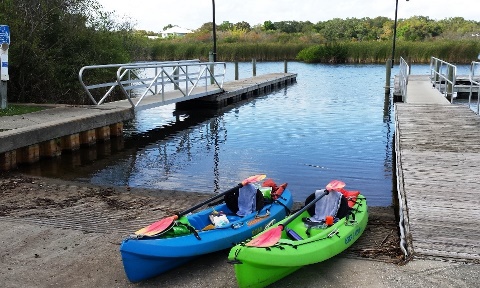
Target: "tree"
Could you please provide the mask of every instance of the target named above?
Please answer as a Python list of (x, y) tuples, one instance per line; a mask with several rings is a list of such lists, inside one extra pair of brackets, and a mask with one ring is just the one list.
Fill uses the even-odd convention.
[[(196, 30), (199, 32), (205, 32), (212, 31), (213, 23), (214, 22), (207, 22), (203, 24), (202, 25), (201, 27)], [(218, 27), (218, 25), (215, 26)]]
[(276, 30), (276, 28), (274, 24), (270, 21), (265, 21), (263, 25), (265, 31), (274, 30)]
[(229, 31), (233, 29), (234, 25), (228, 21), (223, 21), (222, 24), (218, 25), (218, 30), (221, 31)]
[(435, 21), (423, 16), (415, 16), (408, 19), (403, 20), (398, 23), (397, 34), (399, 38), (409, 41), (422, 41), (429, 38), (435, 37), (441, 34), (441, 28)]
[(238, 30), (242, 30), (246, 32), (247, 32), (251, 31), (251, 27), (250, 24), (244, 21), (240, 22), (238, 22), (234, 25), (234, 29)]
[(135, 48), (134, 37), (129, 23), (115, 23), (112, 19), (111, 14), (102, 12), (99, 4), (94, 0), (37, 0), (37, 5), (33, 5), (31, 0), (5, 0), (0, 2), (0, 15), (2, 20), (9, 24), (14, 39), (10, 48), (10, 64), (9, 102), (64, 103), (78, 103), (86, 99), (78, 81), (78, 72), (82, 66), (94, 64), (115, 63), (124, 63), (130, 60), (129, 49)]
[(176, 27), (174, 25), (170, 24), (167, 25), (163, 27), (163, 31), (164, 31), (171, 28)]

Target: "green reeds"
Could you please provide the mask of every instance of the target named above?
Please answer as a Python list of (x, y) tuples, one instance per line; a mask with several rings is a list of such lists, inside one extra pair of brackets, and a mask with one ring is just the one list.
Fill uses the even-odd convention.
[[(313, 45), (306, 48), (299, 52), (296, 60), (312, 63), (383, 63), (392, 57), (392, 43), (381, 41), (369, 41), (367, 42), (345, 42), (333, 44), (317, 45)], [(415, 63), (429, 63), (432, 56), (453, 63), (469, 63), (477, 59), (480, 49), (480, 42), (473, 40), (438, 40), (434, 41), (416, 42), (396, 41), (395, 61), (398, 62), (400, 57), (407, 59)]]
[[(295, 60), (298, 53), (307, 46), (306, 44), (286, 43), (222, 43), (217, 45), (217, 61), (249, 61), (252, 59), (256, 59), (260, 61), (272, 61)], [(162, 41), (158, 41), (152, 45), (151, 52), (151, 59), (157, 61), (188, 59), (193, 59), (208, 60), (208, 53), (214, 49), (211, 43), (190, 43)]]
[[(217, 45), (217, 61), (249, 61), (254, 58), (260, 61), (272, 61), (295, 60), (311, 63), (383, 63), (392, 57), (392, 43), (388, 41), (364, 41), (362, 42), (344, 42), (315, 45), (310, 45), (303, 43), (247, 43), (243, 42), (231, 43), (222, 43)], [(469, 63), (476, 59), (480, 51), (480, 41), (470, 40), (437, 40), (421, 42), (396, 41), (395, 62), (398, 62), (400, 57), (407, 59), (414, 63), (429, 63), (430, 57), (434, 56), (450, 63)], [(208, 60), (208, 53), (214, 49), (211, 43), (197, 42), (192, 43), (165, 41), (158, 41), (151, 46), (151, 59), (156, 61), (190, 59), (200, 59), (204, 61)]]

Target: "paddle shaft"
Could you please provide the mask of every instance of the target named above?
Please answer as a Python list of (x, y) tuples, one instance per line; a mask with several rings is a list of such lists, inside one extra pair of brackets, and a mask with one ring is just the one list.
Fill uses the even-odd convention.
[(298, 211), (293, 215), (287, 219), (284, 223), (280, 224), (282, 227), (282, 229), (296, 218), (318, 201), (329, 193), (330, 192), (326, 189), (325, 188), (323, 194), (317, 197)]
[(208, 203), (225, 195), (235, 190), (243, 187), (244, 185), (241, 183), (238, 184), (238, 185), (226, 191), (212, 197), (208, 199), (203, 202), (196, 205), (184, 211), (177, 214), (178, 217), (180, 217), (192, 212)]

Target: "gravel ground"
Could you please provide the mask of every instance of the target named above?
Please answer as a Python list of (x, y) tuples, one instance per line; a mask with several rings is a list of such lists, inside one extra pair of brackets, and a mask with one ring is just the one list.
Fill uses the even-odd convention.
[[(36, 178), (14, 173), (0, 174), (0, 228), (2, 232), (0, 239), (0, 281), (2, 287), (197, 287), (237, 287), (233, 267), (225, 262), (229, 251), (221, 251), (193, 261), (150, 280), (139, 283), (130, 283), (125, 277), (119, 252), (119, 246), (123, 238), (139, 228), (154, 221), (197, 204), (212, 195), (169, 191), (135, 189), (127, 187), (105, 187), (45, 178)], [(476, 287), (480, 279), (479, 264), (417, 259), (405, 262), (399, 249), (396, 222), (392, 207), (369, 207), (369, 223), (362, 237), (344, 253), (325, 262), (307, 266), (270, 286), (278, 287)], [(300, 203), (296, 203), (296, 208), (300, 207)]]

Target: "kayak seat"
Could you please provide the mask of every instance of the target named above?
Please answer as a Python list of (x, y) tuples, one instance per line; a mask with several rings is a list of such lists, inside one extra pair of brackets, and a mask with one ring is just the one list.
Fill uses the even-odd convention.
[[(349, 202), (343, 193), (333, 191), (319, 200), (307, 210), (310, 216), (310, 220), (314, 222), (324, 222), (326, 216), (332, 216), (337, 219), (345, 218), (349, 213), (351, 209), (348, 202)], [(306, 198), (305, 202), (305, 206), (306, 205), (313, 201), (316, 197), (315, 192)]]
[(198, 215), (190, 215), (188, 218), (190, 224), (197, 230), (201, 230), (206, 226), (210, 224), (211, 224), (209, 218), (207, 217), (202, 217)]
[(229, 215), (227, 214), (226, 216), (230, 223), (233, 222), (237, 221), (243, 218), (237, 215)]
[(240, 188), (227, 194), (224, 196), (224, 200), (227, 207), (233, 214), (242, 217), (255, 211), (260, 211), (264, 206), (264, 197), (262, 193), (253, 184), (248, 184)]

